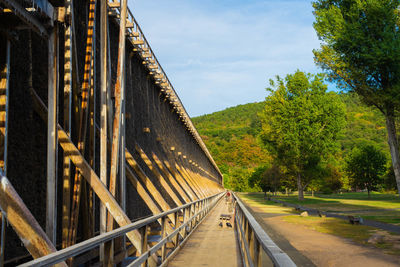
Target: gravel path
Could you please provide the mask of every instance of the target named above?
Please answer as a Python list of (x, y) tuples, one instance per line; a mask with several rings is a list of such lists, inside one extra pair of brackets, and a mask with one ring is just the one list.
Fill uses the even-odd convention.
[(321, 233), (307, 228), (301, 225), (290, 224), (281, 218), (288, 215), (266, 213), (258, 208), (247, 205), (257, 220), (274, 241), (293, 259), (298, 266), (349, 266), (355, 267), (384, 266), (400, 266), (400, 257), (388, 255), (379, 250), (357, 244), (349, 240), (343, 238), (328, 234)]

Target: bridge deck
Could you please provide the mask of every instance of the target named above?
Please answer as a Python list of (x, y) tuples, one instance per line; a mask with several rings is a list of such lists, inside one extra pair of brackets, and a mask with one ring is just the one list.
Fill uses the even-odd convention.
[(242, 266), (241, 262), (240, 253), (233, 228), (226, 227), (225, 222), (222, 229), (219, 225), (220, 214), (232, 214), (231, 222), (233, 227), (233, 214), (228, 212), (228, 206), (223, 199), (222, 199), (205, 219), (192, 235), (178, 254), (168, 266), (172, 267), (189, 266), (230, 266), (228, 267)]

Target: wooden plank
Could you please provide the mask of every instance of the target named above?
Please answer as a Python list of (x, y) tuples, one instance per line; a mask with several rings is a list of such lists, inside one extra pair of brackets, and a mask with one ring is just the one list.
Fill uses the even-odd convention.
[(175, 189), (185, 201), (187, 203), (194, 201), (194, 199), (188, 194), (185, 191), (178, 183), (175, 178), (166, 168), (162, 163), (154, 152), (153, 151), (152, 156), (153, 160), (155, 161), (158, 167), (163, 173), (165, 177), (168, 177), (168, 179)]
[(139, 144), (135, 143), (135, 148), (147, 166), (157, 178), (161, 185), (166, 191), (177, 206), (182, 206), (183, 204), (175, 193), (158, 170), (153, 164), (141, 147), (140, 148)]
[[(34, 259), (56, 252), (56, 249), (39, 224), (30, 212), (9, 181), (5, 176), (1, 176), (0, 181), (1, 184), (0, 189), (0, 207), (6, 212), (8, 220), (15, 231), (23, 243), (26, 249), (27, 249)], [(68, 267), (64, 262), (56, 265), (58, 266)]]
[(57, 89), (58, 81), (58, 40), (57, 42), (58, 28), (56, 24), (49, 36), (48, 47), (48, 118), (47, 141), (47, 183), (46, 206), (46, 232), (53, 244), (56, 244), (57, 214), (57, 185), (56, 181), (57, 175), (57, 132), (56, 128), (57, 124), (57, 99), (58, 87)]

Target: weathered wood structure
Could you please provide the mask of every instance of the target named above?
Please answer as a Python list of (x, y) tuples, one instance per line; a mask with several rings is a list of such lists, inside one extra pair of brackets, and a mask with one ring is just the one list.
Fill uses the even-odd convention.
[[(184, 108), (139, 26), (127, 6), (127, 0), (116, 2), (97, 0), (0, 0), (0, 165), (2, 172), (0, 195), (1, 218), (1, 251), (0, 264), (13, 266), (48, 254), (111, 231), (116, 228), (130, 225), (134, 221), (159, 214), (166, 213), (154, 219), (151, 225), (120, 233), (100, 246), (58, 264), (63, 266), (83, 263), (112, 265), (132, 256), (141, 257), (147, 250), (152, 236), (165, 237), (174, 230), (184, 238), (185, 231), (195, 224), (213, 202), (210, 197), (220, 196), (223, 191), (221, 174)], [(160, 257), (164, 259), (169, 246), (178, 246), (180, 235), (175, 233), (175, 240), (164, 241)], [(145, 259), (149, 263), (156, 262), (154, 255)]]

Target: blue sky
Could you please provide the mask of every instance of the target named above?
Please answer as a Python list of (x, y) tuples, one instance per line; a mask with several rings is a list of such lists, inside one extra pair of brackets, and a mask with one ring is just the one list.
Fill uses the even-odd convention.
[(168, 76), (190, 116), (196, 116), (221, 110), (231, 106), (264, 100), (269, 79), (278, 75), (283, 76), (298, 69), (314, 73), (321, 71), (314, 65), (312, 50), (319, 47), (319, 41), (312, 26), (313, 20), (311, 1), (305, 0), (252, 0), (201, 0), (129, 0), (129, 6), (140, 25), (158, 59)]

